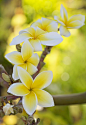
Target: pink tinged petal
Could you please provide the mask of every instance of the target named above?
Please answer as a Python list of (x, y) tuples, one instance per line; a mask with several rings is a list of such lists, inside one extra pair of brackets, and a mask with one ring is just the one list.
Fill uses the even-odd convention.
[(61, 7), (60, 11), (62, 19), (63, 19), (66, 23), (68, 19), (68, 15), (66, 10), (62, 4), (61, 3)]
[(24, 42), (21, 49), (21, 52), (23, 60), (26, 61), (32, 56), (33, 52), (33, 48), (31, 44), (30, 44), (28, 40)]
[(29, 73), (24, 69), (20, 67), (17, 68), (19, 77), (23, 84), (29, 89), (30, 89), (31, 85), (33, 82), (33, 80)]
[(30, 42), (34, 49), (34, 51), (42, 51), (42, 49), (41, 42), (38, 40), (29, 40), (29, 42)]
[(50, 32), (54, 32), (52, 31), (57, 32), (57, 29), (58, 23), (54, 21), (53, 21), (46, 27), (46, 31)]
[(38, 101), (37, 103), (37, 98), (34, 92), (29, 92), (31, 93), (23, 97), (22, 102), (24, 108), (27, 113), (27, 114), (31, 115), (35, 112), (37, 105)]
[(48, 46), (54, 46), (62, 42), (63, 40), (64, 39), (60, 36), (62, 35), (60, 35), (56, 32), (48, 32), (50, 33), (46, 33), (42, 35), (41, 34), (39, 38), (42, 44)]
[(62, 35), (66, 37), (69, 37), (71, 35), (69, 31), (66, 27), (62, 26), (60, 26), (60, 35)]
[(53, 97), (47, 92), (43, 90), (35, 89), (34, 91), (37, 97), (38, 102), (38, 106), (39, 105), (43, 107), (50, 107), (54, 106), (54, 104)]
[(65, 25), (64, 21), (59, 18), (58, 16), (54, 16), (54, 19), (58, 21), (57, 22), (63, 25), (64, 27)]
[(27, 28), (23, 30), (20, 31), (19, 34), (25, 33), (26, 32), (30, 34), (32, 38), (35, 33), (35, 29), (32, 27), (28, 27), (30, 28)]
[(14, 65), (13, 69), (13, 73), (12, 76), (14, 80), (18, 80), (19, 78), (17, 69), (17, 65)]
[(74, 15), (70, 18), (68, 22), (70, 22), (78, 20), (82, 22), (83, 24), (85, 20), (85, 16), (80, 14), (76, 15)]
[(80, 21), (76, 20), (77, 21), (73, 21), (69, 23), (68, 22), (67, 28), (77, 29), (83, 26), (85, 24)]
[(6, 54), (5, 57), (7, 60), (10, 60), (8, 61), (14, 64), (23, 64), (24, 62), (22, 58), (21, 53), (16, 51), (13, 51), (13, 52)]
[(27, 72), (31, 75), (35, 73), (38, 69), (36, 68), (37, 67), (32, 64), (28, 62), (27, 65)]
[(36, 53), (31, 56), (33, 57), (30, 57), (28, 61), (35, 66), (37, 66), (39, 62), (39, 57)]
[(21, 83), (15, 83), (13, 84), (9, 87), (7, 92), (17, 96), (24, 96), (30, 93), (30, 91), (25, 87), (26, 86)]
[(39, 73), (34, 80), (33, 85), (32, 83), (32, 88), (37, 89), (41, 89), (45, 88), (50, 85), (50, 84), (52, 81), (53, 76), (52, 71), (44, 71), (40, 73)]
[(19, 44), (28, 39), (32, 38), (32, 36), (28, 33), (23, 33), (19, 35), (14, 38), (13, 39), (11, 43), (10, 44), (10, 45), (14, 45)]

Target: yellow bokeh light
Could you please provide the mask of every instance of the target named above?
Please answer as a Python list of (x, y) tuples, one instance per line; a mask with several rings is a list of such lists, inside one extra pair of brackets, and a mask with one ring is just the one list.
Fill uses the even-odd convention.
[(11, 115), (9, 116), (4, 116), (3, 118), (3, 122), (8, 125), (15, 125), (17, 122), (17, 116)]

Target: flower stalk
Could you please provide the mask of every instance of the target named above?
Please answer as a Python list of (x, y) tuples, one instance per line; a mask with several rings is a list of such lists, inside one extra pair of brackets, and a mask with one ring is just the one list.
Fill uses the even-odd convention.
[(38, 71), (34, 74), (33, 73), (33, 77), (32, 75), (33, 79), (37, 76), (44, 65), (45, 65), (44, 60), (47, 55), (48, 54), (49, 54), (52, 48), (52, 46), (46, 46), (46, 47), (41, 56), (39, 63), (37, 67)]

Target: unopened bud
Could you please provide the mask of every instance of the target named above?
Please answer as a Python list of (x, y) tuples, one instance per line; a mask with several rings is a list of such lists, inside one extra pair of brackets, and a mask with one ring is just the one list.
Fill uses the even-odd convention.
[(19, 113), (22, 113), (22, 108), (20, 108), (19, 111)]
[(9, 75), (8, 75), (4, 73), (2, 73), (2, 78), (7, 82), (11, 82), (10, 79)]
[(12, 109), (13, 105), (11, 105), (8, 103), (4, 106), (3, 107), (3, 113), (4, 111), (5, 115), (9, 115), (10, 113), (14, 113), (13, 108)]
[(40, 122), (40, 118), (38, 118), (37, 121), (38, 124)]
[(22, 45), (18, 44), (16, 46), (17, 51), (20, 52), (21, 52), (21, 46)]
[(35, 124), (35, 120), (33, 120), (32, 123), (32, 125)]
[(29, 115), (28, 120), (31, 124), (32, 123), (34, 119), (31, 115), (30, 117)]

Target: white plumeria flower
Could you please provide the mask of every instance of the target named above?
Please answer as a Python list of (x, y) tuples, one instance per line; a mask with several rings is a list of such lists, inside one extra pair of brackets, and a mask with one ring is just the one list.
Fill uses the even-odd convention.
[(26, 40), (23, 44), (21, 50), (21, 52), (16, 51), (6, 54), (5, 57), (7, 59), (12, 63), (14, 64), (13, 70), (13, 74), (12, 75), (14, 80), (20, 79), (19, 78), (17, 68), (19, 66), (27, 70), (30, 75), (34, 74), (37, 70), (37, 66), (39, 61), (39, 58), (37, 54), (35, 53), (34, 55), (33, 50), (33, 48), (30, 43)]
[(49, 86), (51, 82), (53, 77), (52, 71), (44, 71), (42, 72), (38, 75), (36, 77), (33, 81), (33, 79), (29, 74), (27, 71), (20, 67), (18, 67), (18, 71), (19, 77), (22, 83), (15, 83), (11, 85), (8, 89), (8, 93), (10, 93), (17, 96), (23, 96), (22, 103), (24, 108), (27, 113), (27, 114), (31, 115), (35, 112), (37, 105), (39, 105), (43, 107), (49, 107), (54, 106), (54, 102), (52, 96), (47, 92), (43, 90), (42, 89), (48, 86), (48, 84)]
[(57, 33), (58, 32), (54, 32), (44, 33), (46, 32), (41, 29), (37, 27), (37, 28), (30, 27), (28, 28), (23, 30), (19, 32), (19, 35), (15, 37), (12, 41), (10, 45), (14, 45), (19, 44), (26, 40), (28, 40), (30, 42), (34, 49), (34, 51), (42, 51), (42, 47), (41, 44), (48, 46), (54, 46), (62, 42), (63, 38), (61, 37), (62, 36)]
[(66, 10), (63, 6), (62, 4), (61, 7), (60, 11), (62, 19), (58, 18), (60, 17), (55, 16), (54, 19), (58, 21), (57, 22), (61, 24), (60, 29), (60, 34), (64, 36), (69, 37), (71, 35), (69, 30), (67, 29), (77, 29), (83, 26), (84, 25), (85, 17), (85, 16), (80, 14), (76, 15), (74, 15), (69, 19), (68, 20), (68, 15)]
[(57, 32), (57, 28), (58, 24), (57, 22), (46, 18), (42, 18), (42, 20), (39, 19), (30, 26), (33, 27), (38, 27), (46, 32)]
[(15, 105), (11, 105), (8, 103), (4, 106), (3, 107), (3, 113), (4, 111), (5, 115), (9, 115), (10, 113), (14, 113), (13, 108), (11, 108)]

